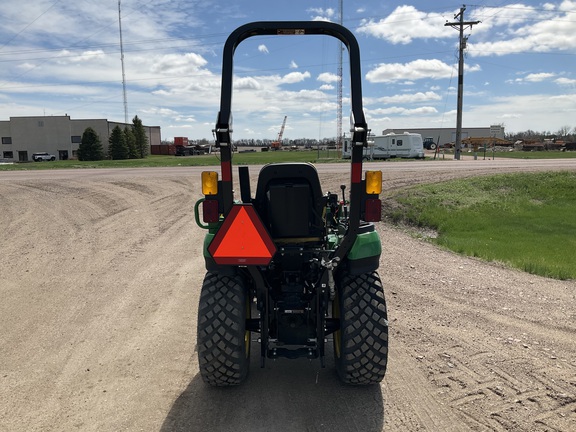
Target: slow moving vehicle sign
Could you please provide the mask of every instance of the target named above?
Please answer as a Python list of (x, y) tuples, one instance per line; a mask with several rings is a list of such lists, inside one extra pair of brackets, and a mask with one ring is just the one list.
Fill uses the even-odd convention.
[(276, 248), (271, 238), (252, 205), (233, 205), (230, 212), (208, 248), (209, 252), (218, 265), (268, 265), (276, 252)]

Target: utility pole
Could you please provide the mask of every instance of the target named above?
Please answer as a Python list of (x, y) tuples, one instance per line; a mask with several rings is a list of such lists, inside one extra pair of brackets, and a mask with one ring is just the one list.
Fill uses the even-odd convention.
[(460, 160), (461, 145), (462, 137), (462, 121), (463, 99), (463, 86), (464, 64), (464, 56), (463, 52), (466, 47), (468, 36), (464, 37), (464, 27), (470, 26), (471, 29), (472, 26), (480, 23), (480, 21), (464, 21), (464, 11), (466, 10), (466, 6), (464, 5), (460, 8), (460, 12), (454, 16), (454, 20), (459, 18), (459, 22), (446, 23), (445, 26), (450, 26), (459, 30), (459, 56), (458, 79), (457, 113), (456, 137), (454, 159)]
[(126, 84), (124, 58), (123, 39), (122, 34), (121, 11), (121, 0), (118, 0), (119, 29), (120, 42), (121, 58), (122, 73), (123, 95), (123, 100), (124, 110), (125, 124), (128, 124), (128, 110), (127, 103)]

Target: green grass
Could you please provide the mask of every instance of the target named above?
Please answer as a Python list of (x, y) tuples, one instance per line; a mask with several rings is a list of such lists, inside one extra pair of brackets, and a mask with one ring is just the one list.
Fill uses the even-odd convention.
[[(529, 159), (559, 159), (576, 158), (576, 152), (574, 151), (563, 152), (557, 151), (537, 151), (531, 152), (517, 151), (512, 152), (496, 152), (495, 155), (496, 159), (501, 158)], [(487, 152), (486, 156), (488, 159), (489, 153), (491, 156), (491, 153)], [(480, 159), (480, 152), (478, 156)]]
[[(211, 166), (220, 165), (219, 154), (191, 156), (182, 157), (151, 155), (144, 159), (122, 160), (84, 161), (70, 160), (66, 161), (18, 163), (11, 165), (0, 165), (0, 171), (17, 170), (73, 169), (86, 168), (126, 168), (149, 167), (192, 166)], [(343, 161), (335, 150), (325, 151), (309, 150), (311, 151), (279, 151), (240, 153), (233, 153), (233, 163), (244, 165), (258, 165), (275, 162), (310, 162), (314, 163), (337, 162)]]
[[(522, 151), (502, 152), (494, 152), (487, 150), (485, 156), (486, 160), (494, 158), (497, 159), (503, 158), (524, 159), (557, 159), (576, 158), (576, 151), (569, 151), (565, 152), (557, 151), (540, 151), (526, 152)], [(478, 160), (484, 160), (484, 151), (478, 151), (477, 156)], [(465, 156), (473, 156), (474, 152), (468, 152), (466, 148), (461, 154)], [(446, 157), (448, 155), (453, 156), (453, 150), (447, 151), (445, 153)], [(442, 159), (442, 150), (440, 153), (440, 159)]]
[(480, 177), (412, 188), (398, 193), (391, 198), (397, 203), (385, 212), (394, 221), (437, 230), (438, 236), (430, 241), (459, 253), (492, 261), (502, 262), (527, 272), (557, 279), (576, 279), (576, 172), (548, 172), (532, 174), (509, 174), (486, 177)]
[[(152, 155), (144, 159), (128, 160), (108, 160), (88, 162), (73, 160), (36, 163), (37, 162), (17, 163), (11, 165), (0, 165), (0, 171), (62, 169), (101, 168), (128, 168), (151, 167), (190, 166), (214, 166), (220, 163), (218, 154), (209, 155), (181, 157)], [(296, 151), (262, 152), (256, 149), (258, 151), (247, 153), (233, 153), (233, 163), (243, 165), (259, 165), (276, 162), (309, 162), (314, 163), (349, 162), (349, 160), (343, 160), (336, 150), (324, 150), (319, 152), (315, 149), (304, 151)], [(551, 152), (495, 152), (495, 158), (547, 159), (556, 158), (576, 158), (576, 152)], [(393, 158), (387, 162), (399, 162), (414, 161), (410, 159)], [(444, 156), (451, 161), (453, 154), (447, 151)], [(483, 153), (478, 152), (478, 160), (484, 159)], [(487, 152), (486, 159), (493, 157), (492, 152)], [(467, 156), (472, 153), (462, 153)], [(441, 153), (438, 158), (443, 159)], [(427, 160), (433, 159), (427, 156)]]

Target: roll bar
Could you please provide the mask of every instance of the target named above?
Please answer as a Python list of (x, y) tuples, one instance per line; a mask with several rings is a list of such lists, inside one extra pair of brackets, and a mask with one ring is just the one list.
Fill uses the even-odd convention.
[[(347, 47), (349, 55), (351, 91), (351, 108), (352, 112), (351, 123), (352, 142), (354, 145), (352, 151), (352, 193), (355, 187), (355, 183), (361, 183), (362, 147), (366, 146), (368, 132), (362, 106), (362, 99), (360, 53), (358, 43), (354, 35), (347, 29), (339, 24), (323, 21), (263, 21), (248, 23), (239, 27), (230, 34), (225, 43), (223, 54), (221, 95), (220, 108), (215, 128), (216, 146), (220, 148), (221, 157), (222, 180), (224, 213), (227, 214), (232, 205), (233, 199), (232, 192), (231, 143), (231, 112), (233, 81), (233, 58), (235, 50), (240, 43), (250, 37), (272, 35), (327, 35), (337, 38)], [(356, 212), (359, 219), (360, 206), (351, 202), (351, 214)], [(361, 201), (357, 198), (351, 197), (353, 201)]]

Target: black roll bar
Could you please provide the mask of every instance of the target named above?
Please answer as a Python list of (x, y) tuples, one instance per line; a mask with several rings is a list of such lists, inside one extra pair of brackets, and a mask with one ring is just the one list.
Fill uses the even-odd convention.
[(358, 176), (362, 169), (362, 153), (367, 141), (367, 127), (362, 106), (362, 99), (360, 53), (358, 43), (354, 35), (347, 29), (339, 24), (323, 21), (264, 21), (250, 23), (240, 26), (230, 34), (225, 43), (223, 54), (221, 95), (220, 108), (215, 128), (216, 146), (220, 148), (222, 176), (222, 194), (224, 214), (228, 213), (233, 203), (231, 158), (232, 152), (231, 131), (231, 112), (233, 81), (233, 57), (237, 46), (246, 39), (253, 36), (280, 35), (327, 35), (339, 39), (347, 48), (349, 55), (351, 92), (352, 128), (352, 178), (350, 203), (351, 231), (355, 232), (359, 223), (361, 195), (361, 187)]

